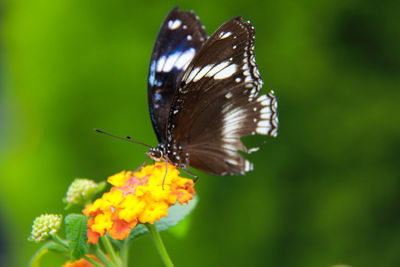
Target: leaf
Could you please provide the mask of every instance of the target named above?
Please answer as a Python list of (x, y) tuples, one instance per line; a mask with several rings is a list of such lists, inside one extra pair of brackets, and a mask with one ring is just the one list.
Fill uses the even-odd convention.
[[(197, 204), (198, 200), (197, 196), (194, 195), (192, 200), (187, 204), (180, 205), (179, 203), (176, 203), (168, 209), (168, 216), (161, 218), (160, 222), (155, 222), (155, 225), (158, 231), (164, 231), (171, 227), (176, 225), (188, 215), (190, 214)], [(149, 232), (143, 224), (139, 224), (132, 229), (128, 238), (130, 242), (131, 241)]]
[(179, 203), (175, 203), (174, 205), (169, 208), (167, 217), (163, 217), (160, 221), (161, 222), (155, 222), (156, 227), (158, 231), (164, 231), (168, 229), (168, 228), (176, 225), (188, 215), (190, 214), (197, 204), (198, 200), (198, 198), (194, 195), (192, 200), (187, 204), (180, 205)]
[(87, 245), (87, 219), (84, 215), (78, 214), (70, 214), (65, 218), (66, 230), (66, 237), (69, 242), (69, 245), (71, 261), (72, 262), (81, 258), (85, 255), (88, 248)]
[(30, 267), (37, 267), (41, 266), (39, 264), (40, 260), (43, 256), (49, 252), (55, 252), (68, 253), (68, 250), (60, 245), (52, 241), (49, 241), (42, 245), (31, 258), (30, 261), (28, 265)]

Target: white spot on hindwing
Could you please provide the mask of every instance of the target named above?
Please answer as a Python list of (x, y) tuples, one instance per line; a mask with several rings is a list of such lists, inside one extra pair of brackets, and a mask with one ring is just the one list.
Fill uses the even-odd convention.
[(216, 65), (210, 64), (205, 66), (200, 69), (199, 67), (195, 68), (188, 74), (187, 78), (182, 79), (187, 83), (192, 82), (196, 82), (200, 80), (205, 77), (212, 77), (217, 80), (220, 79), (224, 79), (229, 77), (236, 73), (237, 69), (237, 65), (233, 64), (229, 61), (224, 61)]
[(234, 139), (239, 139), (240, 137), (238, 133), (242, 127), (244, 122), (245, 122), (247, 116), (244, 108), (240, 106), (232, 109), (232, 105), (227, 105), (223, 110), (223, 118), (222, 131), (223, 141), (230, 143), (227, 141)]
[(277, 134), (278, 122), (276, 104), (276, 99), (272, 92), (267, 95), (262, 95), (257, 98), (257, 103), (262, 106), (259, 112), (259, 120), (256, 126), (256, 131), (258, 134), (276, 136)]
[(253, 164), (247, 160), (245, 160), (245, 166), (244, 171), (247, 172), (245, 171), (250, 171), (254, 169)]
[(173, 21), (171, 19), (168, 23), (168, 28), (172, 30), (174, 30), (178, 28), (182, 23), (181, 20), (177, 19)]
[(201, 69), (198, 67), (196, 68), (195, 68), (190, 72), (188, 76), (185, 80), (186, 83), (188, 83), (192, 81), (199, 71)]
[(214, 79), (223, 79), (227, 78), (231, 76), (235, 73), (237, 69), (237, 65), (235, 64), (233, 64), (225, 68), (220, 71), (215, 75), (214, 74)]
[(216, 65), (207, 73), (207, 77), (209, 77), (213, 76), (220, 71), (225, 68), (230, 64), (232, 64), (228, 61), (223, 61), (225, 62), (222, 62)]
[(228, 99), (229, 99), (234, 95), (230, 92), (229, 91), (226, 95), (225, 93), (225, 97)]
[(230, 36), (231, 35), (233, 34), (230, 32), (221, 32), (219, 36), (219, 39), (224, 39)]
[(214, 65), (210, 64), (208, 65), (207, 65), (200, 70), (193, 79), (193, 82), (196, 82), (205, 76), (213, 66)]

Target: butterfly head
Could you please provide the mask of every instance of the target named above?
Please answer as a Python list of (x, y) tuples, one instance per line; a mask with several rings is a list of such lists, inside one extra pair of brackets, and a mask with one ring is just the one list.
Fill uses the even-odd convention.
[(159, 144), (154, 148), (150, 148), (150, 151), (145, 153), (154, 160), (157, 161), (159, 161), (164, 158), (164, 150), (165, 146), (163, 144)]

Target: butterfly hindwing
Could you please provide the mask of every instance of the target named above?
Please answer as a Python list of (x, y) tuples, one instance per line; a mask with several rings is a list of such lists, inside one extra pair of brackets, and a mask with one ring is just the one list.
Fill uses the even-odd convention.
[[(252, 169), (252, 164), (244, 158), (238, 151), (248, 151), (239, 138), (247, 135), (258, 134), (276, 136), (278, 125), (276, 99), (272, 92), (265, 95), (259, 95), (262, 82), (254, 57), (254, 29), (249, 22), (243, 22), (240, 16), (225, 23), (207, 40), (186, 69), (178, 90), (174, 97), (168, 119), (168, 142), (171, 147), (184, 147), (183, 153), (189, 165), (200, 170), (216, 175), (235, 174), (241, 174)], [(167, 156), (176, 160), (172, 154)]]
[(168, 15), (164, 21), (158, 34), (151, 58), (150, 63), (148, 79), (148, 102), (150, 115), (154, 130), (160, 143), (165, 142), (167, 119), (173, 96), (178, 85), (186, 68), (207, 38), (207, 35), (202, 24), (193, 12), (180, 11), (175, 7)]

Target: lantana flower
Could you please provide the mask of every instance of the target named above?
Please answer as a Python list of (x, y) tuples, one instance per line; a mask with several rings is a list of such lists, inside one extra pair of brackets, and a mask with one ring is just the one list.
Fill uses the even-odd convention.
[[(94, 265), (87, 260), (88, 259), (82, 258), (73, 262), (68, 261), (63, 265), (60, 267), (94, 267)], [(95, 255), (90, 255), (92, 254), (86, 256), (93, 260), (97, 262), (99, 262)]]
[(135, 227), (138, 223), (153, 223), (168, 215), (168, 208), (177, 202), (181, 204), (186, 203), (193, 198), (193, 194), (195, 193), (193, 180), (179, 176), (179, 170), (171, 164), (168, 165), (166, 174), (165, 163), (158, 162), (154, 164), (146, 166), (135, 172), (129, 171), (123, 171), (114, 175), (109, 177), (107, 181), (114, 186), (110, 190), (85, 208), (82, 212), (89, 218), (88, 223), (88, 242), (93, 244), (97, 243), (99, 236), (104, 236), (107, 232), (114, 239), (121, 240), (128, 237), (130, 230)]

